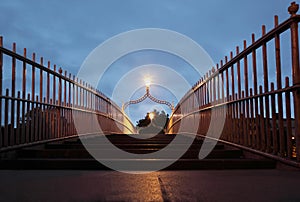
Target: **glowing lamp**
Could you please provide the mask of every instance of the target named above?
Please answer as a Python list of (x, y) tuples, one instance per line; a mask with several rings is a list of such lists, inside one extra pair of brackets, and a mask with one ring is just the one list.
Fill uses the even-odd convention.
[(152, 121), (155, 116), (155, 114), (154, 113), (150, 113), (149, 116), (149, 117)]
[(146, 87), (150, 87), (151, 83), (151, 79), (149, 78), (145, 78), (145, 81), (144, 79)]

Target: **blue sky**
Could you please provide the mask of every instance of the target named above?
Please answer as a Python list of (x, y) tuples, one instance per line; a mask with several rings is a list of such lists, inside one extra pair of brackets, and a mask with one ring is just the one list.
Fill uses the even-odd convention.
[[(75, 0), (54, 0), (50, 1), (42, 0), (13, 0), (3, 0), (0, 5), (0, 35), (4, 36), (4, 47), (11, 47), (11, 42), (16, 42), (20, 54), (23, 47), (27, 48), (29, 54), (36, 52), (38, 57), (43, 56), (45, 61), (49, 60), (71, 73), (76, 75), (83, 61), (93, 49), (106, 40), (120, 33), (134, 29), (149, 28), (159, 28), (172, 30), (185, 35), (195, 41), (205, 49), (216, 64), (238, 45), (242, 45), (244, 39), (250, 41), (251, 33), (255, 33), (257, 37), (261, 35), (261, 25), (265, 24), (269, 31), (273, 26), (273, 16), (278, 14), (280, 22), (290, 17), (287, 11), (290, 1), (286, 0), (218, 0), (214, 1), (188, 0), (154, 0), (150, 1), (140, 0), (96, 0), (83, 1)], [(114, 65), (121, 64), (131, 66), (150, 64), (154, 63), (167, 64), (172, 67), (180, 64), (188, 69), (184, 62), (174, 57), (155, 52), (156, 53), (142, 52), (118, 60)], [(145, 111), (149, 110), (151, 103), (146, 101), (145, 105), (130, 106), (130, 116), (134, 122), (145, 115)], [(178, 101), (170, 93), (157, 89), (155, 96), (172, 101)], [(105, 94), (111, 96), (114, 88), (114, 83), (104, 82), (100, 87)], [(198, 79), (192, 71), (182, 71), (189, 83), (193, 83)], [(108, 77), (112, 82), (121, 76), (114, 74), (113, 67)], [(132, 95), (133, 99), (143, 94), (144, 89), (139, 89)]]

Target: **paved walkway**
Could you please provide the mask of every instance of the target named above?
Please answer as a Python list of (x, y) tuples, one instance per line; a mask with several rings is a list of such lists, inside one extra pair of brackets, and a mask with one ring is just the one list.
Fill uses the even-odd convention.
[(162, 171), (146, 174), (126, 174), (113, 171), (0, 171), (0, 201), (107, 201), (211, 201), (296, 201), (300, 201), (300, 171), (262, 170), (226, 170), (224, 171)]

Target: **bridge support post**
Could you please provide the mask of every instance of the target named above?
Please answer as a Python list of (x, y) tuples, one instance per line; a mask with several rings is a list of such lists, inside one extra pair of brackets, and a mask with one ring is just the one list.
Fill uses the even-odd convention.
[[(298, 29), (298, 22), (295, 20), (291, 25), (291, 45), (292, 51), (291, 49), (292, 59), (292, 70), (293, 82), (293, 86), (298, 85), (300, 84), (300, 78), (299, 57), (299, 50)], [(297, 89), (293, 91), (294, 102), (295, 122), (295, 129), (296, 147), (297, 161), (300, 161), (300, 89)], [(296, 14), (299, 8), (299, 5), (294, 2), (293, 2), (289, 8), (288, 9), (288, 10), (292, 17), (296, 16)]]

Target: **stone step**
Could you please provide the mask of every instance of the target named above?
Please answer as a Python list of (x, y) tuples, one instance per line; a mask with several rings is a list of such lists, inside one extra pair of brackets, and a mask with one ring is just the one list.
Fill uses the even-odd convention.
[[(213, 149), (205, 159), (199, 160), (198, 157), (203, 141), (194, 139), (192, 144), (179, 160), (173, 160), (173, 152), (182, 150), (186, 146), (183, 144), (174, 144), (174, 141), (170, 146), (170, 152), (162, 158), (148, 159), (146, 155), (141, 155), (141, 159), (132, 159), (106, 158), (101, 161), (120, 164), (125, 164), (127, 170), (133, 169), (132, 165), (138, 165), (142, 171), (154, 165), (167, 163), (169, 165), (166, 170), (224, 169), (254, 169), (275, 168), (276, 162), (266, 159), (249, 159), (244, 157), (242, 149), (230, 149), (219, 143), (213, 141), (206, 143), (214, 145)], [(14, 156), (10, 158), (0, 160), (0, 169), (92, 169), (107, 170), (108, 168), (94, 159), (85, 148), (79, 138), (72, 138), (74, 139), (62, 140), (41, 145), (20, 149), (16, 151)], [(100, 136), (94, 136), (84, 137), (90, 150), (95, 150), (103, 153), (107, 153), (111, 152), (111, 145), (107, 144), (99, 144), (98, 140), (105, 138), (109, 139), (115, 146), (125, 151), (136, 154), (149, 154), (160, 150), (168, 146), (171, 141), (175, 138), (175, 135), (159, 135), (146, 139), (137, 139), (128, 135), (113, 134), (106, 137)], [(182, 142), (191, 142), (190, 137), (178, 135)]]
[[(22, 149), (24, 150), (19, 150), (17, 153), (18, 158), (53, 158), (94, 158), (84, 149)], [(241, 150), (236, 149), (224, 150), (219, 150), (215, 149), (205, 158), (211, 158), (209, 159), (218, 158), (222, 158), (226, 159), (231, 158), (241, 158), (243, 155)], [(136, 154), (143, 154), (152, 153), (160, 150), (151, 148), (145, 149), (146, 148), (140, 149), (136, 148), (134, 149), (125, 149), (125, 151)], [(189, 149), (191, 150), (186, 151), (184, 155), (180, 158), (183, 159), (196, 159), (198, 158), (199, 150), (195, 150)], [(109, 149), (93, 149), (93, 152), (104, 152), (108, 153), (112, 151)], [(170, 151), (171, 153), (180, 151), (181, 150), (177, 150), (171, 149)]]
[[(205, 159), (201, 160), (189, 159), (180, 159), (163, 170), (204, 170), (211, 169), (209, 170), (236, 169), (274, 169), (276, 166), (276, 162), (272, 160), (250, 159)], [(93, 159), (49, 159), (43, 158), (41, 159), (29, 159), (7, 160), (0, 160), (0, 169), (57, 169), (61, 170), (65, 169), (70, 170), (68, 169), (91, 170), (111, 170), (104, 165)], [(107, 162), (120, 163), (127, 166), (123, 170), (131, 171), (134, 170), (134, 166), (137, 162), (140, 166), (138, 171), (147, 171), (154, 163), (167, 162), (172, 162), (174, 161), (169, 159), (159, 160), (151, 160), (151, 161), (143, 159), (135, 160), (125, 159), (127, 160), (120, 160), (117, 159), (113, 160), (106, 160)]]
[[(128, 142), (125, 143), (113, 144), (117, 147), (121, 149), (147, 149), (160, 149), (164, 148), (169, 144), (161, 143), (127, 143)], [(81, 144), (71, 144), (53, 143), (49, 143), (45, 145), (45, 149), (86, 149), (84, 148), (86, 147)], [(89, 149), (103, 149), (107, 148), (107, 149), (111, 148), (111, 145), (103, 144), (87, 144)], [(192, 144), (189, 149), (199, 149), (201, 148), (201, 144)], [(222, 144), (218, 144), (213, 147), (216, 149), (224, 149), (224, 145)], [(179, 148), (185, 147), (185, 145), (181, 144), (173, 144), (172, 147)]]

